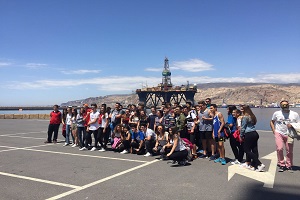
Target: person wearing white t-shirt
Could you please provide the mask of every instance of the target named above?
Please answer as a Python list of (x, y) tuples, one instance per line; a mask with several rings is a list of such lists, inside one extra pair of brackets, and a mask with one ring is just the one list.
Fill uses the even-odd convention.
[[(292, 127), (290, 123), (296, 123), (300, 122), (299, 114), (289, 109), (289, 102), (286, 100), (284, 100), (280, 102), (280, 106), (282, 110), (278, 111), (277, 111), (273, 114), (272, 119), (270, 123), (271, 128), (275, 137), (276, 146), (279, 170), (277, 171), (282, 172), (287, 169), (288, 170), (292, 170), (293, 162), (293, 139), (291, 139), (288, 135), (288, 129)], [(286, 161), (284, 160), (283, 149), (285, 145), (286, 155)]]
[(85, 146), (79, 150), (87, 150), (88, 148), (88, 142), (92, 140), (91, 136), (93, 133), (94, 137), (94, 146), (91, 150), (91, 151), (95, 151), (97, 150), (98, 138), (98, 129), (100, 125), (99, 124), (99, 117), (100, 113), (97, 110), (97, 105), (95, 104), (91, 104), (92, 112), (90, 114), (90, 119), (88, 123), (88, 128), (89, 130), (86, 135)]

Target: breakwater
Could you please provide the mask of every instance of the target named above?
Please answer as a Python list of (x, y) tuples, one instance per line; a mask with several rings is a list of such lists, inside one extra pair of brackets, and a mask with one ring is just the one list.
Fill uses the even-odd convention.
[(50, 119), (50, 115), (48, 114), (0, 114), (0, 119), (44, 119), (48, 120)]
[(8, 107), (0, 106), (0, 110), (52, 110), (53, 108), (53, 106), (40, 106), (42, 107), (34, 106), (30, 107), (26, 106), (10, 106)]

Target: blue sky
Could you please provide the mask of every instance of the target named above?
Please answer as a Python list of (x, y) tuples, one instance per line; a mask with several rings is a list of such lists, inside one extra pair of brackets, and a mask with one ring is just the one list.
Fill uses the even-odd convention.
[(165, 57), (169, 58), (172, 75), (172, 83), (176, 85), (184, 84), (188, 81), (192, 83), (225, 82), (245, 82), (300, 83), (300, 1), (296, 0), (174, 0), (125, 0), (15, 0), (0, 0), (0, 87), (1, 93), (0, 106), (21, 105), (50, 105), (63, 103), (68, 101), (112, 94), (127, 94), (145, 85), (154, 86), (161, 82), (161, 73)]

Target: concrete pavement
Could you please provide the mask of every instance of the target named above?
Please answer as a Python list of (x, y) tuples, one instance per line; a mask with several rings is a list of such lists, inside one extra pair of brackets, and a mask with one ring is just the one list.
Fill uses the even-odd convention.
[[(63, 143), (51, 144), (44, 144), (47, 133), (48, 120), (25, 119), (21, 120), (13, 119), (0, 120), (0, 187), (1, 199), (73, 199), (142, 199), (146, 200), (159, 199), (224, 199), (228, 200), (251, 199), (286, 199), (293, 200), (300, 199), (300, 151), (300, 141), (295, 141), (294, 152), (294, 173), (287, 172), (280, 173), (275, 170), (273, 188), (265, 187), (263, 182), (256, 180), (251, 177), (250, 170), (246, 170), (234, 174), (228, 182), (228, 170), (232, 171), (230, 162), (226, 166), (204, 159), (198, 159), (183, 167), (174, 166), (158, 160), (154, 157), (149, 157), (127, 154), (123, 155), (109, 151), (103, 152), (79, 151), (78, 148), (62, 147)], [(265, 164), (267, 173), (272, 167), (272, 160), (262, 158), (275, 152), (274, 138), (270, 131), (260, 131), (259, 149), (261, 161)], [(226, 157), (233, 158), (229, 142), (225, 142)], [(265, 172), (253, 172), (258, 174), (258, 180)], [(64, 140), (60, 131), (59, 139)]]

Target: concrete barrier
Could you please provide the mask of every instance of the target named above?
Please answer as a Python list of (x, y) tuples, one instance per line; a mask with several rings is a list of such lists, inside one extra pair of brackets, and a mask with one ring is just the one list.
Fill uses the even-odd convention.
[(23, 119), (23, 114), (14, 114), (13, 118), (16, 119)]
[(0, 114), (0, 119), (42, 119), (49, 120), (50, 118), (49, 114)]
[(39, 118), (37, 119), (45, 119), (45, 114), (39, 114)]
[(23, 119), (30, 119), (30, 114), (23, 114)]
[(28, 118), (33, 119), (39, 119), (39, 114), (30, 114), (30, 117)]

